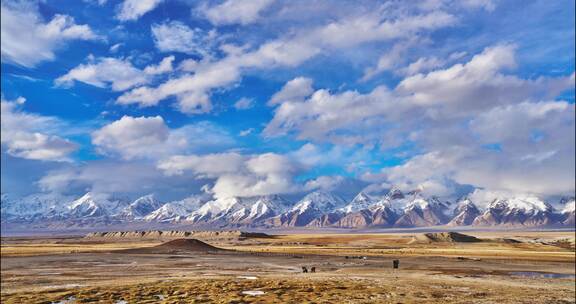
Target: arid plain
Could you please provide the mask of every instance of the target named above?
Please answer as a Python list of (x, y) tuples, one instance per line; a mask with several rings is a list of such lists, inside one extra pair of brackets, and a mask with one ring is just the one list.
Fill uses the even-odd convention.
[[(428, 234), (418, 233), (366, 233), (326, 234), (294, 233), (270, 236), (254, 234), (227, 233), (181, 237), (170, 235), (66, 237), (2, 237), (1, 257), (2, 303), (316, 303), (576, 303), (574, 231), (508, 232), (468, 232), (464, 235), (444, 233)], [(394, 259), (400, 260), (399, 270), (392, 267)], [(303, 273), (302, 267), (306, 267), (309, 273)], [(471, 235), (478, 239), (466, 239)]]

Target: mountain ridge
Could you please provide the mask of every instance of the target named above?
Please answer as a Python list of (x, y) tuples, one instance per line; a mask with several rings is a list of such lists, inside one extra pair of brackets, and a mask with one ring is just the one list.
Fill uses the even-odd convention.
[(435, 197), (427, 197), (418, 191), (403, 192), (394, 187), (384, 195), (378, 196), (360, 192), (349, 202), (337, 195), (322, 191), (311, 192), (293, 204), (280, 195), (272, 195), (243, 198), (236, 197), (219, 199), (203, 195), (190, 196), (180, 201), (160, 202), (152, 193), (133, 200), (104, 196), (89, 192), (76, 199), (55, 195), (34, 195), (18, 200), (11, 200), (8, 195), (2, 193), (2, 223), (7, 224), (12, 222), (30, 223), (40, 227), (44, 223), (66, 228), (128, 223), (167, 223), (203, 227), (226, 228), (248, 227), (253, 228), (291, 228), (296, 227), (319, 228), (404, 228), (437, 226), (506, 227), (574, 227), (575, 217), (574, 197), (563, 199), (561, 208), (555, 209), (551, 204), (533, 196), (521, 196), (495, 199), (482, 208), (466, 197), (454, 202), (442, 201)]

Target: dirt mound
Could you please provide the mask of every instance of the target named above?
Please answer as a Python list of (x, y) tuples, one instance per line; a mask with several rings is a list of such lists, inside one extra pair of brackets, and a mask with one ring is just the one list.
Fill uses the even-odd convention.
[(455, 232), (442, 232), (440, 233), (427, 233), (420, 235), (415, 236), (414, 242), (418, 242), (435, 243), (440, 242), (447, 243), (456, 243), (477, 242), (481, 242), (482, 240), (477, 238), (473, 236), (463, 234)]
[(116, 251), (122, 253), (142, 253), (146, 254), (151, 253), (198, 253), (221, 252), (229, 251), (228, 250), (216, 247), (196, 239), (176, 239), (161, 244), (153, 247), (131, 249)]
[(159, 245), (154, 248), (178, 249), (177, 250), (200, 251), (217, 251), (222, 249), (216, 247), (196, 239), (176, 239)]

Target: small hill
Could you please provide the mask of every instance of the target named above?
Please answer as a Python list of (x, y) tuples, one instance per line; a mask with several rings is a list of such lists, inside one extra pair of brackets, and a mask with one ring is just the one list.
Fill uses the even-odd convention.
[(196, 239), (175, 239), (153, 247), (156, 248), (174, 250), (198, 251), (204, 252), (224, 250), (219, 248), (218, 248)]
[(148, 254), (157, 253), (161, 254), (170, 253), (198, 253), (221, 252), (229, 251), (228, 250), (216, 247), (196, 239), (176, 239), (161, 244), (153, 247), (128, 249), (115, 252), (121, 253), (144, 254)]
[(432, 243), (464, 243), (477, 242), (481, 242), (482, 240), (472, 236), (455, 232), (442, 232), (440, 233), (427, 233), (415, 236), (413, 242)]

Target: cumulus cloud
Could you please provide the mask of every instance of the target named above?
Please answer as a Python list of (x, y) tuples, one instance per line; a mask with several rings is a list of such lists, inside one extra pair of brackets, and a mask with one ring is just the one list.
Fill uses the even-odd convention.
[(500, 191), (531, 192), (544, 195), (574, 192), (574, 105), (563, 101), (539, 101), (552, 98), (564, 91), (573, 88), (574, 74), (556, 78), (542, 77), (535, 79), (525, 79), (505, 73), (515, 67), (514, 45), (500, 45), (488, 48), (465, 63), (459, 63), (447, 68), (409, 76), (392, 89), (381, 86), (366, 94), (350, 91), (335, 93), (325, 90), (318, 90), (302, 100), (288, 100), (278, 103), (273, 117), (263, 132), (269, 136), (293, 134), (299, 139), (338, 144), (374, 144), (387, 151), (403, 145), (414, 145), (423, 152), (402, 165), (385, 169), (380, 181), (412, 189), (419, 188), (436, 195), (447, 195), (456, 191), (460, 185), (472, 185)]
[(97, 87), (104, 88), (110, 85), (113, 91), (123, 91), (139, 85), (145, 84), (149, 81), (145, 74), (140, 70), (136, 68), (127, 60), (112, 58), (102, 58), (93, 62), (85, 64), (81, 64), (55, 80), (55, 84), (62, 86), (72, 86), (75, 81), (83, 82)]
[(2, 98), (1, 105), (1, 142), (3, 150), (6, 149), (6, 153), (17, 157), (34, 160), (55, 161), (69, 161), (69, 155), (78, 149), (78, 145), (64, 138), (54, 135), (61, 124), (56, 118), (48, 117), (24, 112), (19, 107), (26, 101), (22, 98), (19, 98), (15, 101), (8, 101)]
[[(428, 123), (453, 126), (454, 119), (467, 118), (498, 105), (513, 104), (529, 99), (550, 98), (572, 87), (574, 75), (556, 78), (523, 79), (515, 76), (502, 73), (503, 69), (515, 67), (514, 46), (502, 45), (488, 48), (464, 64), (456, 64), (446, 69), (436, 70), (426, 74), (419, 74), (405, 78), (392, 90), (384, 86), (378, 86), (366, 95), (352, 90), (334, 94), (324, 89), (318, 90), (305, 100), (289, 100), (279, 104), (272, 119), (263, 132), (270, 136), (295, 133), (298, 138), (337, 143), (363, 143), (372, 142), (393, 144), (396, 136), (417, 136), (417, 126)], [(386, 139), (386, 132), (381, 132), (382, 128), (390, 128), (394, 136)]]
[(165, 124), (163, 118), (159, 116), (134, 118), (129, 116), (124, 116), (119, 120), (103, 127), (92, 134), (92, 143), (96, 146), (103, 152), (116, 152), (122, 155), (124, 158), (129, 159), (140, 156), (147, 156), (157, 154), (153, 147), (160, 147), (167, 141), (169, 134), (169, 129)]
[[(171, 96), (176, 96), (181, 111), (187, 113), (205, 113), (211, 110), (210, 96), (213, 90), (229, 86), (239, 81), (244, 71), (248, 69), (269, 69), (277, 67), (294, 67), (323, 52), (333, 52), (338, 49), (351, 48), (365, 43), (390, 40), (411, 36), (423, 31), (431, 31), (455, 24), (456, 18), (448, 13), (440, 11), (435, 11), (424, 14), (409, 15), (401, 14), (395, 19), (388, 19), (377, 13), (340, 19), (319, 27), (298, 32), (264, 43), (255, 49), (242, 50), (233, 52), (218, 60), (210, 60), (198, 63), (194, 68), (194, 74), (188, 74), (175, 79), (171, 79), (155, 88), (146, 87), (138, 88), (124, 94), (117, 99), (119, 103), (126, 104), (136, 103), (151, 106)], [(165, 49), (170, 50), (180, 49), (181, 41), (194, 40), (195, 34), (189, 34), (190, 29), (181, 24), (178, 28), (186, 27), (183, 31), (186, 39), (170, 39), (178, 48), (172, 47), (172, 43), (168, 43)], [(171, 36), (172, 23), (168, 23), (163, 36)], [(181, 48), (184, 52), (187, 46)]]
[(334, 176), (320, 176), (316, 178), (310, 180), (305, 183), (304, 188), (305, 190), (310, 191), (320, 190), (327, 191), (332, 191), (336, 190), (339, 185), (344, 181), (344, 177), (336, 175)]
[(208, 180), (195, 180), (187, 175), (167, 177), (151, 163), (138, 161), (97, 160), (83, 164), (73, 164), (49, 171), (36, 183), (44, 191), (59, 193), (69, 193), (76, 194), (88, 191), (104, 195), (112, 195), (120, 193), (124, 195), (142, 195), (152, 193), (157, 193), (174, 197), (185, 197), (197, 191)]
[(202, 7), (201, 11), (210, 22), (215, 25), (224, 25), (237, 24), (246, 25), (255, 22), (259, 17), (260, 12), (273, 3), (273, 0), (254, 0), (250, 1), (234, 0), (227, 0), (220, 4), (208, 7)]
[(209, 56), (217, 39), (217, 35), (216, 31), (211, 31), (207, 32), (201, 29), (197, 28), (192, 29), (180, 21), (169, 21), (159, 24), (153, 24), (151, 30), (156, 48), (162, 52), (178, 52), (205, 57)]
[(173, 56), (168, 56), (163, 59), (158, 65), (152, 65), (148, 66), (144, 69), (144, 73), (151, 75), (154, 75), (167, 73), (172, 71), (173, 69), (173, 62), (176, 58)]
[(273, 95), (268, 103), (269, 105), (273, 105), (289, 101), (300, 101), (309, 96), (314, 92), (312, 85), (313, 84), (313, 80), (309, 78), (302, 77), (298, 77), (289, 81), (285, 84), (281, 90)]
[(379, 86), (366, 95), (355, 91), (348, 91), (341, 93), (333, 94), (327, 90), (317, 90), (308, 99), (296, 101), (292, 100), (281, 103), (275, 110), (274, 117), (267, 125), (264, 131), (264, 135), (271, 136), (294, 134), (298, 139), (320, 141), (344, 144), (368, 143), (382, 137), (381, 133), (370, 132), (376, 126), (385, 123), (380, 116), (393, 111), (401, 111), (401, 107), (394, 100), (393, 94), (385, 86)]
[(67, 15), (56, 14), (47, 24), (40, 15), (36, 4), (32, 2), (18, 1), (2, 1), (1, 8), (1, 34), (2, 38), (1, 51), (1, 55), (2, 61), (28, 67), (33, 67), (44, 61), (51, 61), (55, 59), (55, 51), (65, 46), (67, 42), (75, 40), (97, 40), (101, 38), (94, 33), (88, 25), (80, 25), (76, 24), (73, 18)]
[[(470, 138), (479, 138), (478, 142), (470, 140), (467, 145), (436, 147), (430, 152), (414, 157), (402, 165), (383, 170), (383, 178), (395, 184), (404, 185), (409, 188), (426, 187), (435, 194), (450, 194), (456, 183), (462, 185), (471, 185), (491, 191), (543, 195), (574, 194), (575, 150), (575, 140), (574, 105), (563, 101), (550, 101), (533, 103), (525, 102), (514, 105), (500, 106), (480, 115), (470, 122), (471, 130)], [(500, 149), (488, 149), (483, 146), (489, 143), (497, 143)]]
[(134, 67), (128, 59), (120, 59), (108, 57), (95, 59), (90, 59), (88, 63), (77, 66), (55, 80), (56, 85), (69, 87), (73, 85), (74, 81), (78, 81), (102, 88), (110, 86), (113, 91), (123, 91), (151, 82), (151, 75), (157, 75), (167, 73), (172, 71), (172, 63), (174, 59), (173, 55), (165, 58), (157, 65), (152, 65), (148, 66), (143, 70)]
[(230, 135), (223, 129), (207, 122), (201, 122), (174, 129), (169, 128), (161, 116), (147, 117), (137, 117), (123, 116), (122, 118), (111, 123), (92, 133), (92, 142), (100, 153), (113, 156), (117, 155), (124, 159), (158, 159), (172, 155), (189, 151), (201, 151), (230, 146), (235, 142)]
[(156, 8), (163, 0), (124, 0), (117, 8), (118, 12), (116, 18), (121, 21), (133, 21), (139, 19), (140, 17)]
[(159, 162), (157, 167), (169, 175), (178, 175), (188, 171), (193, 172), (198, 178), (216, 178), (214, 184), (209, 190), (216, 198), (237, 197), (244, 197), (293, 192), (299, 189), (294, 183), (293, 179), (298, 167), (289, 157), (273, 153), (268, 153), (256, 155), (243, 155), (236, 153), (220, 153), (218, 154), (196, 155), (184, 155), (174, 156)]

